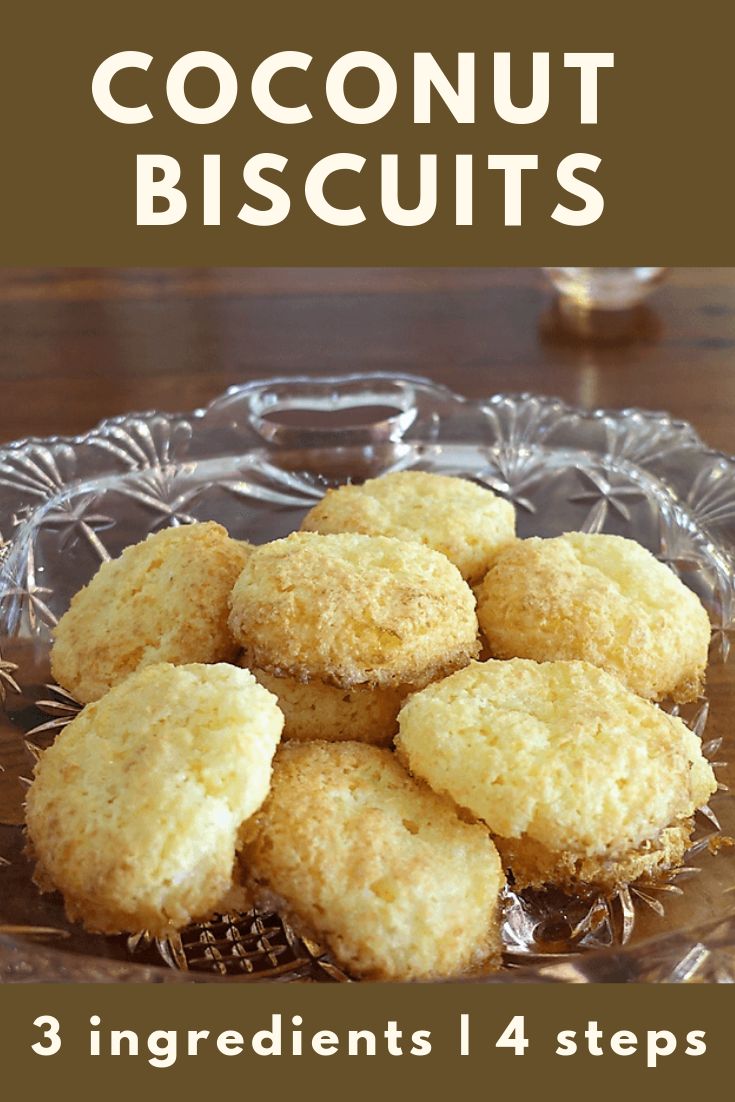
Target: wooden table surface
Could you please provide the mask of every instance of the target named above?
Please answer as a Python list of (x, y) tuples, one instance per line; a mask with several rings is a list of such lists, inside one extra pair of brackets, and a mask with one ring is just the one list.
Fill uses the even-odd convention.
[(392, 369), (422, 373), (473, 397), (503, 390), (543, 392), (586, 406), (640, 406), (667, 410), (691, 421), (714, 448), (735, 453), (735, 268), (675, 270), (634, 320), (631, 337), (607, 342), (574, 340), (560, 328), (548, 287), (537, 269), (27, 269), (0, 269), (0, 442), (31, 435), (80, 432), (106, 416), (138, 409), (186, 410), (207, 402), (230, 384), (274, 374)]

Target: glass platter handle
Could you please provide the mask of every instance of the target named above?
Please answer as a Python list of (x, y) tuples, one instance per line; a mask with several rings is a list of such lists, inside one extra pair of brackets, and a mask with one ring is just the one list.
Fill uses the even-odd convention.
[(378, 373), (357, 373), (351, 375), (315, 377), (278, 377), (233, 387), (209, 410), (208, 421), (226, 422), (229, 428), (253, 432), (271, 447), (288, 449), (365, 446), (400, 443), (408, 440), (428, 443), (435, 439), (443, 410), (457, 405), (458, 398), (445, 388), (416, 376)]

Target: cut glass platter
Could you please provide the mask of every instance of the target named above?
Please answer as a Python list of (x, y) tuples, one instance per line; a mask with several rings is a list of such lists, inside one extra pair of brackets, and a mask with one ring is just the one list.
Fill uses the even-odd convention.
[(680, 712), (703, 739), (705, 753), (715, 764), (720, 790), (698, 816), (694, 842), (683, 866), (655, 883), (637, 883), (611, 899), (508, 892), (504, 902), (504, 965), (479, 982), (734, 982), (735, 974), (735, 818), (735, 666), (728, 659), (735, 623), (735, 460), (707, 449), (691, 426), (663, 413), (575, 409), (554, 398), (511, 394), (470, 401), (417, 376), (354, 373), (339, 377), (294, 377), (264, 380), (232, 388), (205, 409), (188, 414), (147, 413), (116, 418), (79, 437), (20, 441), (0, 450), (0, 981), (234, 982), (296, 979), (328, 982), (349, 980), (320, 946), (295, 934), (276, 914), (221, 915), (164, 941), (140, 933), (130, 938), (94, 936), (67, 922), (59, 895), (39, 895), (23, 850), (23, 798), (36, 758), (79, 707), (50, 680), (49, 654), (52, 626), (104, 560), (163, 526), (218, 520), (236, 537), (260, 543), (289, 533), (328, 487), (400, 469), (415, 468), (468, 477), (510, 499), (516, 505), (519, 536), (553, 536), (572, 529), (632, 536), (653, 552), (697, 592), (709, 611), (713, 627), (706, 697)]

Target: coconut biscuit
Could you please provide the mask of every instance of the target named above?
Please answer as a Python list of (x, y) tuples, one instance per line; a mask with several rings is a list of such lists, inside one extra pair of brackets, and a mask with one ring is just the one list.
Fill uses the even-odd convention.
[(386, 688), (410, 684), (418, 687), (465, 664), (480, 652), (474, 596), (455, 566), (441, 554), (429, 548), (391, 538), (349, 534), (324, 535), (300, 532), (254, 549), (234, 587), (230, 600), (230, 629), (243, 648), (246, 665), (300, 681), (319, 680), (346, 688), (362, 684)]
[(68, 916), (93, 932), (112, 933), (146, 930), (161, 937), (196, 920), (208, 918), (231, 888), (239, 827), (260, 807), (268, 792), (272, 760), (284, 722), (275, 699), (246, 671), (230, 665), (158, 665), (137, 671), (98, 702), (86, 706), (40, 757), (27, 798), (26, 817), (30, 851), (36, 860), (35, 880), (43, 890), (58, 889), (63, 894)]
[(180, 664), (196, 662), (208, 663), (234, 660), (238, 649), (227, 627), (228, 596), (249, 555), (250, 545), (231, 539), (224, 528), (213, 521), (165, 529), (128, 548), (117, 559), (103, 563), (88, 585), (75, 595), (55, 629), (51, 658), (52, 673), (57, 682), (82, 703), (94, 702), (133, 671), (159, 661)]
[(291, 740), (356, 741), (389, 746), (398, 730), (398, 712), (408, 692), (407, 688), (376, 688), (360, 685), (345, 689), (314, 680), (303, 683), (287, 677), (279, 677), (256, 668), (253, 673), (261, 684), (276, 696), (285, 718), (283, 738)]
[(251, 836), (242, 853), (250, 891), (262, 907), (278, 907), (304, 933), (321, 940), (351, 975), (384, 980), (413, 980), (452, 976), (496, 962), (498, 947), (498, 895), (504, 883), (498, 855), (484, 826), (462, 821), (452, 803), (410, 778), (390, 751), (362, 743), (289, 743), (277, 754), (270, 797), (248, 827)]
[(399, 714), (398, 755), (411, 771), (487, 824), (518, 886), (550, 884), (573, 888), (589, 883), (608, 889), (679, 862), (689, 845), (691, 818), (717, 788), (712, 769), (703, 756), (699, 738), (681, 721), (626, 688), (617, 678), (585, 662), (541, 662), (516, 659), (476, 663), (410, 697)]
[(543, 661), (557, 659), (584, 660), (614, 673), (636, 692), (654, 701), (669, 696), (680, 703), (695, 699), (702, 693), (710, 635), (709, 616), (696, 595), (669, 569), (635, 541), (616, 536), (573, 532), (554, 539), (531, 538), (518, 542), (500, 554), (477, 590), (479, 621), (492, 655), (497, 658), (521, 657)]
[(302, 530), (330, 533), (348, 532), (395, 537), (423, 544), (445, 554), (458, 568), (465, 579), (471, 583), (480, 581), (497, 553), (515, 540), (515, 512), (512, 504), (497, 496), (490, 490), (466, 479), (420, 471), (400, 471), (369, 480), (360, 485), (347, 485), (328, 491), (324, 499), (310, 510), (301, 525)]

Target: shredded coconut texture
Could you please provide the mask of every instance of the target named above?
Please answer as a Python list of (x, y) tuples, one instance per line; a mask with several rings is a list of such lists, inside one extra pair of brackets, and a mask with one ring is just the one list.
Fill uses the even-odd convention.
[(632, 690), (654, 701), (669, 696), (680, 702), (696, 699), (702, 691), (710, 636), (709, 616), (696, 595), (669, 569), (635, 541), (611, 535), (570, 533), (554, 539), (533, 538), (520, 541), (500, 554), (477, 591), (479, 621), (491, 653), (496, 658), (520, 657), (538, 660), (575, 659), (587, 661), (619, 676)]
[(297, 927), (327, 944), (340, 964), (353, 975), (386, 980), (424, 979), (451, 976), (498, 961), (498, 894), (504, 883), (497, 853), (484, 826), (463, 822), (452, 803), (408, 776), (391, 751), (356, 743), (314, 743), (289, 743), (277, 754), (270, 797), (248, 828), (252, 836), (242, 855), (250, 890), (261, 905), (283, 907)]
[(302, 529), (324, 534), (346, 532), (388, 536), (419, 543), (442, 553), (457, 566), (464, 578), (471, 583), (481, 580), (498, 552), (515, 541), (515, 512), (512, 505), (488, 489), (466, 479), (419, 471), (407, 471), (388, 474), (359, 485), (347, 485), (328, 491), (323, 500), (311, 509), (302, 523)]
[(250, 545), (230, 539), (223, 526), (210, 522), (165, 529), (126, 549), (119, 558), (103, 564), (88, 585), (74, 596), (70, 606), (55, 629), (51, 660), (54, 679), (83, 704), (96, 700), (131, 673), (152, 663), (209, 663), (234, 660), (238, 650), (227, 625), (229, 594), (249, 555)]
[(349, 534), (327, 535), (300, 532), (254, 549), (231, 594), (230, 628), (243, 648), (247, 666), (302, 681), (317, 680), (347, 688), (360, 684), (387, 687), (408, 684), (419, 686), (465, 665), (480, 652), (474, 595), (454, 565), (443, 555), (431, 549), (391, 538)]
[(94, 932), (113, 933), (146, 929), (158, 936), (210, 915), (231, 886), (237, 834), (242, 824), (261, 806), (268, 792), (273, 757), (284, 721), (274, 697), (247, 671), (230, 665), (160, 665), (136, 672), (97, 703), (87, 705), (40, 758), (27, 799), (27, 825), (30, 849), (37, 861), (36, 881), (43, 890), (58, 889), (63, 893), (68, 915)]
[(276, 696), (285, 718), (283, 739), (303, 741), (355, 741), (383, 745), (390, 744), (398, 730), (398, 712), (408, 692), (407, 688), (376, 688), (358, 685), (351, 688), (342, 688), (317, 681), (303, 683), (287, 677), (278, 677), (257, 668), (253, 672), (261, 684)]
[[(512, 855), (513, 874), (522, 882), (616, 881), (631, 877), (633, 854), (649, 855), (636, 863), (636, 875), (682, 856), (689, 836), (689, 819), (717, 788), (712, 769), (702, 754), (699, 738), (681, 721), (628, 690), (618, 679), (584, 662), (540, 662), (517, 659), (476, 663), (408, 698), (399, 715), (398, 755), (411, 771), (487, 824), (503, 853)], [(661, 845), (669, 851), (661, 858)]]

